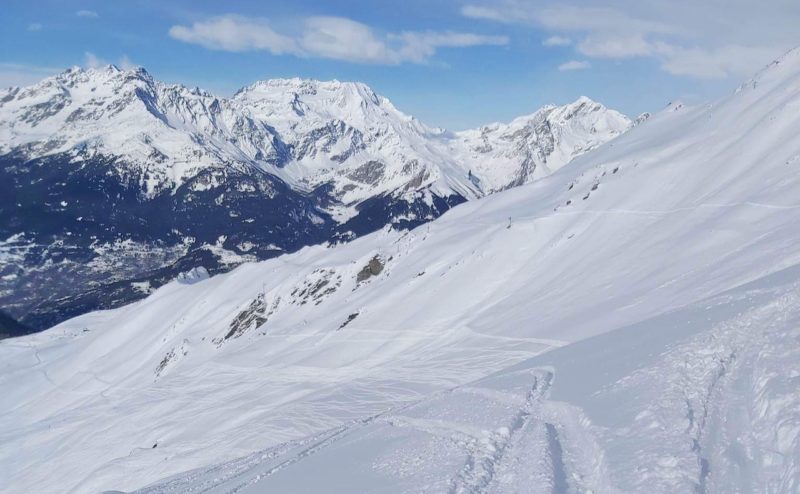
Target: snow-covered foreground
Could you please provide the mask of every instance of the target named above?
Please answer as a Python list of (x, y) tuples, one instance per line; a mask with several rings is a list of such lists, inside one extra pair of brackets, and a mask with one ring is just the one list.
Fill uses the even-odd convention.
[(797, 492), (800, 487), (800, 397), (797, 393), (800, 369), (800, 266), (796, 266), (691, 306), (555, 350), (469, 384), (433, 394), (417, 402), (358, 419), (304, 439), (285, 443), (215, 467), (195, 470), (138, 491), (144, 493), (193, 492), (229, 493), (302, 492)]
[(552, 491), (635, 492), (795, 492), (798, 488), (800, 397), (798, 284), (800, 280), (800, 51), (782, 58), (726, 100), (705, 108), (673, 108), (536, 183), (459, 206), (435, 222), (408, 233), (384, 231), (335, 248), (319, 246), (204, 280), (201, 272), (166, 285), (141, 302), (117, 310), (87, 314), (37, 335), (0, 342), (0, 488), (8, 492), (91, 492), (149, 487), (154, 492), (219, 490), (223, 492), (419, 492)]

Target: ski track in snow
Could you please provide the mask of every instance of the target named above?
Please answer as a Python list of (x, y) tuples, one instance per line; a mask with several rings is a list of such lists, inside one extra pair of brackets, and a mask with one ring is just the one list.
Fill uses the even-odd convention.
[[(548, 411), (547, 397), (553, 378), (552, 369), (530, 369), (521, 373), (533, 382), (524, 398), (513, 393), (480, 386), (464, 386), (440, 393), (390, 411), (358, 420), (302, 441), (292, 441), (246, 457), (208, 469), (202, 469), (152, 487), (136, 490), (136, 494), (164, 494), (175, 492), (234, 494), (264, 482), (268, 491), (271, 476), (350, 437), (357, 431), (371, 425), (413, 430), (445, 440), (465, 452), (466, 458), (462, 468), (450, 478), (448, 492), (454, 494), (473, 494), (495, 492), (542, 492), (565, 493), (571, 489), (570, 483), (581, 477), (568, 474), (559, 429), (565, 426), (554, 422), (563, 412)], [(490, 432), (468, 423), (447, 421), (436, 418), (416, 418), (401, 414), (403, 410), (415, 409), (421, 403), (444, 399), (453, 394), (472, 394), (511, 406), (513, 413)], [(581, 492), (591, 492), (587, 485), (580, 484)], [(587, 429), (576, 432), (582, 435), (591, 434)], [(543, 469), (535, 463), (546, 463)]]
[[(659, 365), (640, 370), (611, 388), (613, 392), (643, 390), (654, 398), (652, 403), (640, 410), (633, 424), (626, 430), (618, 431), (616, 440), (638, 443), (635, 457), (628, 457), (615, 466), (618, 481), (631, 492), (751, 492), (763, 489), (767, 492), (796, 492), (800, 485), (795, 455), (800, 454), (800, 397), (783, 389), (787, 378), (776, 372), (786, 372), (789, 377), (800, 376), (800, 352), (796, 345), (786, 347), (788, 341), (800, 342), (800, 284), (795, 284), (786, 293), (770, 303), (747, 310), (672, 348), (662, 355)], [(785, 451), (774, 450), (783, 440), (770, 434), (779, 434), (786, 429)], [(754, 478), (751, 470), (774, 473), (774, 477)], [(785, 407), (770, 417), (765, 411), (773, 408), (777, 402)], [(664, 388), (651, 386), (664, 376), (670, 376)], [(773, 357), (777, 354), (784, 358), (777, 362)]]
[[(33, 350), (36, 361), (36, 367), (41, 367), (43, 363), (37, 347), (32, 343), (28, 343), (29, 347)], [(55, 387), (58, 385), (52, 380), (47, 371), (46, 368), (39, 369), (39, 371), (48, 382)]]
[[(747, 201), (745, 202), (726, 204), (701, 204), (696, 206), (676, 208), (668, 210), (644, 210), (610, 209), (597, 210), (589, 209), (583, 209), (576, 211), (558, 211), (552, 214), (533, 216), (526, 216), (510, 217), (512, 222), (527, 221), (532, 221), (555, 218), (563, 216), (588, 215), (618, 214), (625, 215), (664, 216), (684, 212), (691, 212), (706, 208), (715, 209), (726, 209), (747, 206), (762, 208), (781, 210), (791, 210), (800, 209), (800, 205), (777, 205), (751, 202)], [(485, 226), (496, 226), (496, 223), (481, 223)]]
[[(185, 492), (202, 493), (212, 491), (219, 493), (234, 494), (248, 487), (268, 479), (272, 475), (330, 446), (361, 428), (373, 423), (378, 420), (393, 425), (395, 419), (384, 417), (401, 411), (414, 405), (414, 403), (362, 419), (355, 420), (336, 428), (303, 440), (291, 441), (225, 464), (208, 469), (201, 469), (186, 476), (182, 476), (172, 481), (149, 488), (145, 488), (135, 491), (136, 494), (165, 494), (171, 492)], [(261, 466), (264, 461), (276, 460), (275, 464), (263, 470)], [(221, 491), (220, 485), (224, 485)]]
[(509, 428), (502, 429), (502, 433), (495, 436), (486, 451), (471, 454), (461, 473), (453, 480), (453, 484), (449, 490), (450, 494), (469, 494), (486, 492), (492, 484), (498, 467), (504, 459), (506, 451), (517, 434), (528, 426), (533, 409), (546, 394), (551, 384), (552, 374), (548, 372), (534, 377), (534, 381), (523, 406), (513, 418)]

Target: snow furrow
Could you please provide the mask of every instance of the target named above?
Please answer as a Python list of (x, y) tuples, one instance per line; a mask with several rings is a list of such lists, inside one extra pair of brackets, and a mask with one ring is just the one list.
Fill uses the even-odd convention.
[(528, 394), (524, 405), (513, 418), (508, 426), (504, 428), (500, 434), (495, 434), (491, 443), (486, 447), (470, 454), (461, 472), (453, 479), (449, 490), (450, 494), (466, 494), (487, 492), (494, 480), (498, 466), (504, 461), (504, 456), (508, 448), (517, 434), (529, 425), (534, 410), (538, 408), (541, 401), (546, 396), (551, 384), (553, 375), (547, 370), (534, 376), (534, 381)]

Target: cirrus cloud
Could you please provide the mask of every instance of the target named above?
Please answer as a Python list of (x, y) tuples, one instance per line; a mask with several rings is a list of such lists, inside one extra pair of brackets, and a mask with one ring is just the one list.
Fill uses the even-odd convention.
[(583, 60), (579, 61), (580, 60), (572, 60), (558, 66), (558, 71), (569, 71), (584, 70), (590, 68), (591, 64), (587, 61)]
[[(104, 59), (99, 57), (92, 52), (86, 51), (84, 54), (84, 60), (83, 64), (86, 68), (95, 69), (110, 65), (111, 63)], [(133, 63), (127, 55), (122, 55), (118, 60), (115, 65), (123, 70), (129, 70), (138, 66)]]
[(551, 36), (543, 41), (542, 44), (543, 46), (554, 47), (560, 47), (569, 46), (573, 43), (571, 39), (567, 37), (561, 36)]
[[(551, 39), (575, 39), (574, 50), (584, 57), (610, 59), (651, 58), (657, 60), (662, 70), (672, 74), (703, 79), (747, 76), (777, 56), (800, 43), (796, 28), (800, 23), (800, 3), (781, 0), (727, 0), (723, 2), (699, 2), (695, 0), (651, 0), (644, 2), (637, 0), (473, 0), (460, 10), (465, 17), (509, 24), (530, 25), (551, 35)], [(544, 46), (565, 46), (545, 41)]]
[(5, 88), (17, 86), (25, 86), (34, 84), (44, 78), (61, 72), (64, 68), (58, 67), (40, 66), (24, 64), (8, 63), (0, 62), (0, 88)]
[(305, 18), (292, 32), (278, 32), (267, 18), (246, 18), (232, 13), (199, 21), (189, 26), (176, 25), (169, 28), (169, 36), (180, 41), (199, 45), (209, 49), (234, 52), (257, 51), (266, 51), (276, 55), (290, 55), (309, 58), (322, 58), (359, 63), (395, 65), (405, 63), (427, 63), (440, 48), (459, 48), (485, 45), (496, 46), (508, 44), (509, 40), (507, 36), (492, 36), (450, 31), (428, 31), (424, 32), (406, 31), (398, 33), (380, 34), (367, 25), (347, 18), (319, 16)]
[(299, 53), (299, 47), (292, 38), (278, 34), (262, 19), (252, 19), (237, 15), (225, 15), (193, 23), (190, 27), (176, 25), (169, 28), (169, 35), (173, 38), (183, 42), (197, 44), (209, 49), (236, 52), (240, 52), (256, 50), (266, 50), (274, 54)]

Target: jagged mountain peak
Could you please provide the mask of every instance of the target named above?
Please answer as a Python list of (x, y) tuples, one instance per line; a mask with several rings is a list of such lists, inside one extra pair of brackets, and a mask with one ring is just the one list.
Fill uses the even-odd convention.
[(559, 107), (555, 107), (554, 110), (559, 110), (565, 118), (570, 118), (576, 115), (583, 115), (598, 112), (611, 111), (601, 103), (597, 102), (586, 96), (581, 96), (573, 102)]
[[(133, 92), (138, 88), (153, 92), (159, 83), (142, 67), (124, 70), (114, 65), (107, 65), (102, 67), (92, 68), (71, 67), (60, 73), (44, 79), (36, 84), (11, 91), (0, 103), (0, 107), (5, 106), (29, 107), (35, 105), (44, 110), (47, 118), (56, 117), (59, 112), (68, 106), (81, 105), (91, 101), (95, 106), (102, 101), (116, 100), (125, 98), (127, 94)], [(13, 116), (4, 115), (13, 120)], [(49, 104), (51, 108), (43, 108)]]
[(156, 81), (148, 71), (143, 67), (136, 67), (128, 69), (123, 69), (113, 64), (109, 64), (101, 66), (86, 68), (78, 66), (73, 66), (60, 73), (43, 80), (40, 84), (48, 84), (54, 82), (69, 88), (84, 84), (99, 84), (111, 82), (122, 83), (138, 81), (147, 84), (154, 84)]
[(519, 116), (507, 123), (496, 122), (482, 126), (480, 130), (484, 132), (490, 132), (525, 126), (547, 119), (551, 121), (562, 123), (576, 117), (587, 118), (612, 116), (610, 117), (623, 123), (630, 119), (622, 113), (609, 109), (604, 105), (586, 96), (581, 96), (574, 101), (562, 105), (550, 104), (544, 105), (532, 113)]
[(364, 83), (358, 82), (340, 81), (335, 79), (326, 81), (313, 79), (294, 77), (296, 78), (277, 78), (261, 80), (242, 88), (234, 94), (234, 98), (243, 98), (265, 96), (286, 93), (310, 96), (322, 93), (357, 95), (377, 105), (381, 103), (382, 98), (377, 95), (374, 90)]
[(323, 81), (311, 79), (292, 78), (288, 79), (270, 79), (256, 82), (239, 90), (233, 97), (234, 101), (244, 104), (258, 117), (275, 120), (274, 124), (277, 128), (287, 130), (296, 126), (311, 127), (318, 127), (320, 122), (343, 121), (363, 132), (378, 127), (405, 127), (414, 133), (433, 134), (437, 132), (423, 125), (412, 117), (398, 110), (387, 98), (380, 95), (367, 85), (361, 82)]
[[(363, 111), (370, 106), (394, 109), (387, 99), (379, 95), (371, 88), (365, 84), (358, 82), (341, 82), (337, 80), (323, 81), (311, 79), (291, 78), (289, 79), (271, 79), (259, 81), (241, 89), (234, 94), (233, 99), (250, 104), (256, 103), (289, 106), (300, 103), (304, 106), (318, 112), (332, 109), (350, 111), (357, 109)], [(298, 116), (303, 116), (300, 110)]]
[(577, 156), (606, 142), (631, 128), (632, 122), (628, 117), (582, 95), (575, 101), (561, 106), (547, 105), (528, 115), (518, 117), (506, 124), (496, 123), (476, 129), (456, 133), (461, 146), (454, 146), (453, 150), (463, 152), (458, 159), (470, 163), (470, 171), (480, 177), (483, 192), (492, 192), (527, 183), (545, 176), (563, 166)]
[[(38, 84), (4, 95), (0, 102), (0, 153), (21, 149), (30, 158), (69, 151), (79, 159), (86, 156), (112, 156), (132, 166), (134, 175), (148, 176), (151, 191), (173, 189), (204, 168), (223, 168), (235, 162), (271, 173), (295, 187), (308, 191), (330, 183), (335, 198), (351, 208), (374, 195), (402, 195), (432, 186), (438, 196), (459, 195), (469, 198), (532, 180), (564, 164), (575, 155), (608, 140), (629, 124), (619, 115), (585, 97), (563, 107), (549, 106), (506, 125), (498, 124), (481, 128), (481, 134), (497, 133), (499, 139), (510, 143), (500, 167), (484, 153), (475, 164), (460, 147), (461, 137), (469, 135), (430, 128), (394, 107), (391, 102), (364, 83), (291, 78), (261, 80), (239, 90), (232, 98), (219, 98), (204, 90), (157, 81), (142, 67), (126, 70), (112, 65), (89, 69), (73, 67)], [(548, 159), (562, 135), (571, 141), (563, 157)], [(547, 128), (578, 127), (580, 136), (569, 130), (555, 136)], [(583, 132), (601, 127), (601, 132)], [(592, 134), (588, 143), (582, 135)]]

